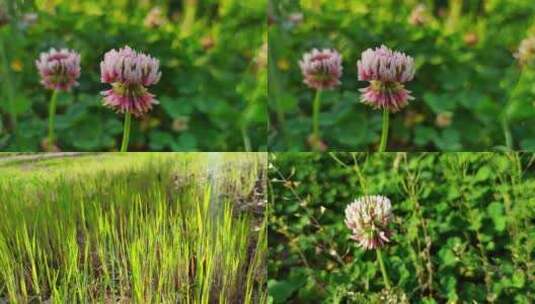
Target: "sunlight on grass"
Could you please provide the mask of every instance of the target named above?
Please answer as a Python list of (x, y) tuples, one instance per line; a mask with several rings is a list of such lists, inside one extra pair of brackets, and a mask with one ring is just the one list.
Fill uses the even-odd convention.
[[(15, 303), (35, 300), (56, 303), (92, 302), (185, 303), (254, 303), (266, 301), (264, 262), (267, 244), (263, 211), (265, 200), (263, 195), (264, 187), (265, 154), (210, 154), (206, 153), (118, 154), (95, 155), (0, 167), (3, 172), (0, 182), (0, 212), (5, 216), (0, 223), (0, 297)], [(211, 166), (219, 167), (216, 172)]]

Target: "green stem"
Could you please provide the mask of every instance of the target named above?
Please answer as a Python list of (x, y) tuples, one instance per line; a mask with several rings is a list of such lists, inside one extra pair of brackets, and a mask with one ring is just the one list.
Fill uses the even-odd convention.
[(320, 107), (321, 91), (322, 90), (318, 89), (315, 96), (313, 103), (313, 135), (316, 140), (320, 140), (319, 131), (319, 113)]
[(281, 100), (278, 93), (282, 91), (280, 81), (280, 77), (278, 77), (279, 70), (274, 63), (276, 61), (272, 53), (274, 51), (270, 48), (268, 51), (268, 69), (269, 71), (268, 76), (269, 90), (270, 94), (269, 94), (268, 98), (273, 101), (268, 104), (275, 104), (277, 115), (277, 126), (281, 128), (281, 132), (285, 137), (285, 120), (283, 108)]
[(381, 140), (379, 148), (379, 152), (385, 152), (386, 150), (387, 142), (388, 138), (389, 120), (389, 113), (387, 109), (386, 108), (383, 112), (382, 129)]
[(510, 127), (509, 122), (509, 114), (510, 108), (516, 93), (520, 86), (522, 82), (523, 76), (524, 74), (522, 69), (515, 84), (513, 89), (510, 92), (503, 111), (502, 118), (502, 126), (504, 134), (505, 142), (508, 151), (513, 151), (514, 145), (514, 141)]
[(56, 110), (56, 105), (58, 93), (60, 91), (56, 90), (53, 90), (50, 100), (49, 104), (48, 135), (48, 143), (50, 146), (54, 144), (55, 138), (54, 129), (54, 125)]
[(247, 152), (251, 152), (252, 148), (251, 147), (251, 142), (250, 138), (247, 133), (247, 130), (245, 126), (242, 126), (241, 130), (242, 132), (242, 136), (244, 144), (245, 151)]
[(120, 152), (127, 152), (128, 145), (130, 133), (131, 125), (131, 113), (127, 111), (125, 114), (124, 126), (123, 131), (123, 136), (121, 148)]
[(504, 134), (506, 145), (508, 151), (513, 151), (513, 140), (511, 132), (509, 125), (508, 120), (505, 116), (502, 120), (502, 123)]
[(184, 36), (189, 36), (191, 33), (191, 29), (195, 21), (198, 5), (198, 0), (185, 0), (184, 3), (184, 9), (183, 20), (181, 28), (181, 34)]
[(378, 247), (376, 250), (377, 255), (377, 259), (379, 262), (383, 278), (386, 288), (389, 289), (391, 288), (390, 282), (383, 262), (381, 250)]
[(0, 41), (0, 54), (3, 64), (3, 70), (5, 77), (5, 84), (4, 88), (7, 93), (7, 97), (9, 105), (9, 109), (11, 116), (12, 127), (16, 133), (17, 118), (17, 114), (15, 110), (14, 99), (14, 95), (12, 81), (7, 54), (4, 43), (3, 44), (3, 37)]

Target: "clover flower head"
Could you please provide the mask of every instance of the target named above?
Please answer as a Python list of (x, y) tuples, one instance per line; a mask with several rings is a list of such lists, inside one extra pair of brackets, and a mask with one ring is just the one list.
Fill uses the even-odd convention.
[(154, 95), (149, 92), (147, 87), (157, 83), (161, 77), (161, 73), (159, 70), (159, 61), (150, 56), (137, 52), (127, 46), (117, 51), (114, 49), (108, 52), (104, 55), (104, 59), (101, 63), (101, 82), (111, 84), (112, 88), (102, 92), (104, 99), (104, 105), (113, 109), (120, 113), (131, 112), (134, 116), (139, 117), (151, 110), (153, 105), (158, 103)]
[(81, 69), (80, 66), (80, 56), (77, 52), (66, 49), (57, 50), (52, 47), (49, 52), (45, 52), (41, 53), (39, 58), (36, 62), (36, 66), (41, 77), (41, 83), (46, 89), (68, 91), (74, 86), (78, 85), (77, 79), (79, 78)]
[(518, 61), (519, 59), (520, 64), (523, 65), (529, 64), (535, 62), (535, 36), (532, 36), (525, 39), (521, 42), (517, 52), (513, 55)]
[(342, 57), (336, 50), (326, 49), (321, 50), (313, 49), (312, 51), (304, 54), (302, 59), (299, 63), (304, 79), (304, 83), (313, 89), (319, 90), (332, 89), (341, 84), (340, 79), (342, 75)]
[(345, 223), (352, 233), (351, 239), (355, 240), (359, 246), (368, 250), (383, 247), (386, 243), (390, 242), (390, 232), (387, 226), (391, 218), (391, 202), (386, 196), (374, 195), (372, 196), (364, 196), (357, 199), (348, 205), (345, 210)]
[(373, 49), (368, 49), (362, 53), (361, 60), (357, 61), (358, 73), (358, 79), (361, 81), (369, 81), (370, 85), (366, 88), (360, 90), (362, 94), (361, 101), (377, 109), (385, 109), (393, 112), (397, 112), (408, 104), (408, 101), (413, 99), (409, 91), (405, 89), (404, 84), (414, 78), (415, 70), (413, 58), (400, 52), (390, 50), (390, 49), (383, 45), (379, 48)]

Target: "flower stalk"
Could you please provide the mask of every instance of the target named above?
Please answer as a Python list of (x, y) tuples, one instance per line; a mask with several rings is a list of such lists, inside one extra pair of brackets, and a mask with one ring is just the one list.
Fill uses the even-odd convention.
[(385, 268), (382, 256), (381, 250), (382, 249), (378, 248), (376, 249), (377, 259), (379, 263), (383, 278), (384, 283), (387, 289), (390, 289), (391, 287), (390, 281), (389, 280), (388, 275)]
[(131, 114), (128, 110), (125, 114), (124, 124), (123, 131), (123, 136), (122, 141), (121, 148), (120, 152), (127, 152), (130, 134), (131, 126)]
[(323, 92), (319, 88), (316, 92), (315, 97), (313, 103), (313, 135), (316, 140), (319, 140), (320, 136), (319, 129), (319, 115), (320, 109), (321, 93)]
[(55, 121), (56, 107), (58, 92), (60, 92), (56, 89), (54, 89), (51, 96), (49, 105), (49, 109), (48, 130), (48, 143), (49, 145), (53, 145), (55, 140), (54, 123)]
[(388, 110), (384, 109), (383, 112), (382, 126), (382, 130), (381, 139), (378, 152), (385, 152), (386, 150), (388, 137), (389, 123), (389, 114)]
[(511, 131), (507, 117), (504, 116), (502, 120), (502, 124), (507, 151), (513, 151), (514, 145)]

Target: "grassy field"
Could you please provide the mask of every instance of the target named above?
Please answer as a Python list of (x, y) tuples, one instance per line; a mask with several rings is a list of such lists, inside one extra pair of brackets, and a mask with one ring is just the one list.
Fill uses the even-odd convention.
[[(534, 154), (498, 153), (376, 153), (372, 154), (360, 153), (277, 153), (270, 158), (270, 203), (273, 207), (269, 221), (269, 293), (275, 303), (527, 303), (535, 303), (535, 158)], [(387, 226), (390, 241), (381, 249), (385, 271), (381, 270), (375, 250), (365, 250), (350, 238), (351, 232), (344, 222), (344, 210), (349, 203), (363, 195), (382, 195), (390, 198), (392, 215)]]
[(19, 303), (39, 302), (58, 303), (261, 303), (267, 302), (265, 258), (267, 247), (264, 211), (265, 154), (221, 154), (217, 153), (165, 154), (107, 154), (7, 164), (0, 165), (0, 196), (2, 200), (0, 207), (0, 302)]

